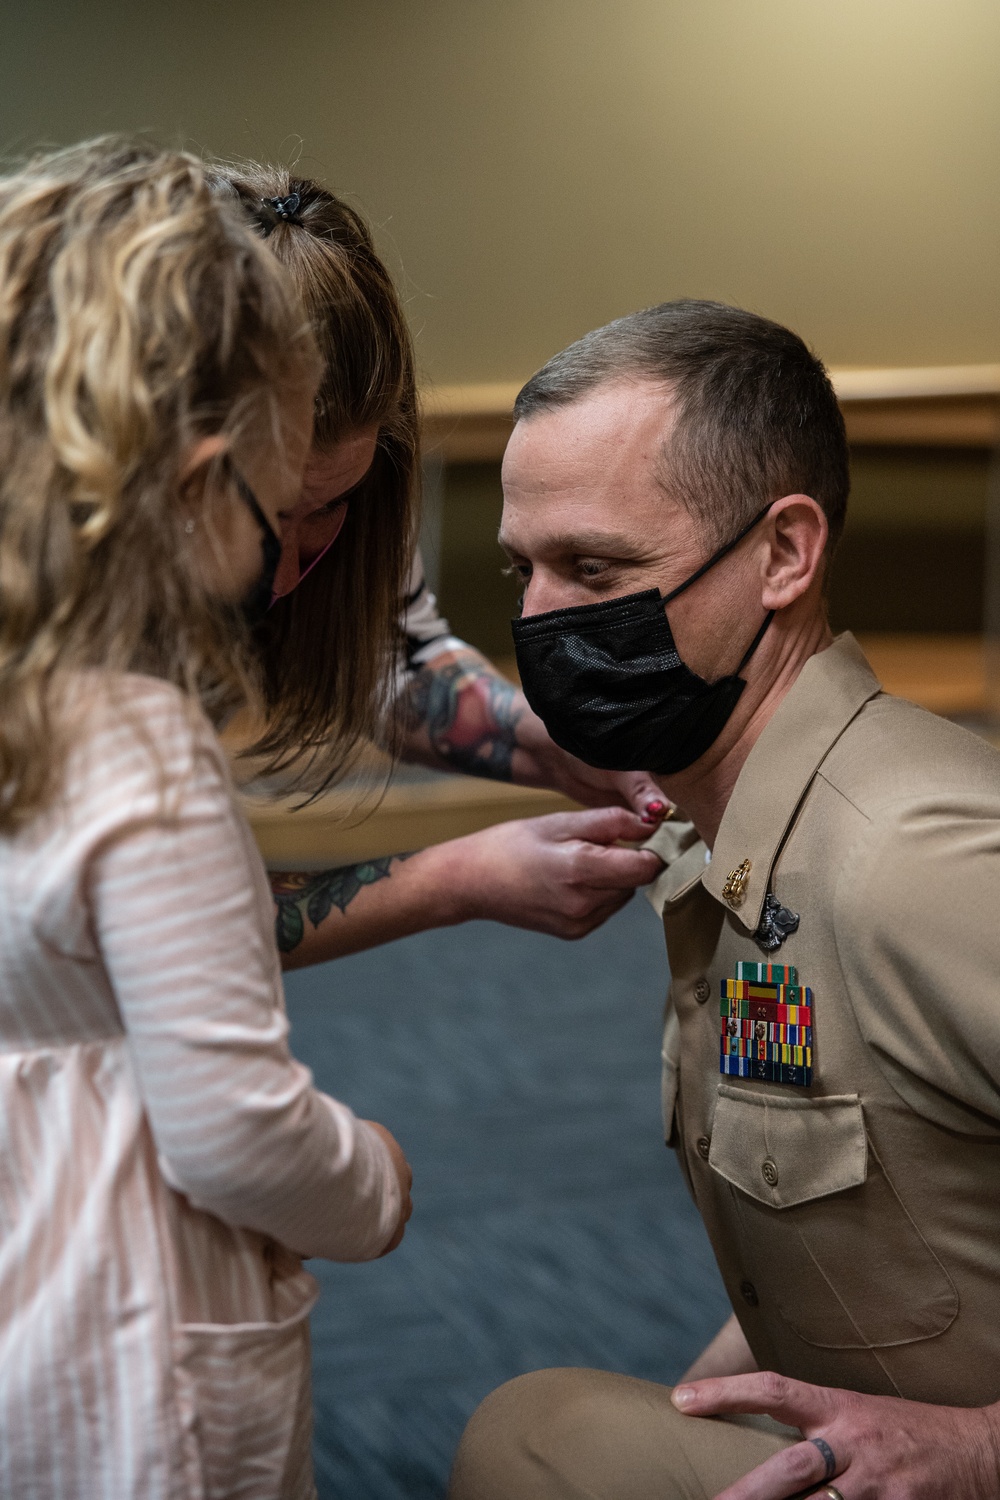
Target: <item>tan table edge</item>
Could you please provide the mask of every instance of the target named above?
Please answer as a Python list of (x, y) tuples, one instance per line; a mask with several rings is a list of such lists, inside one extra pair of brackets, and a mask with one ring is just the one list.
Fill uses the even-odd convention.
[(512, 819), (570, 810), (577, 805), (556, 793), (456, 776), (426, 784), (391, 785), (379, 804), (370, 796), (359, 804), (357, 791), (339, 790), (298, 811), (293, 800), (244, 799), (244, 806), (262, 855), (270, 868), (306, 869), (355, 863), (428, 847)]

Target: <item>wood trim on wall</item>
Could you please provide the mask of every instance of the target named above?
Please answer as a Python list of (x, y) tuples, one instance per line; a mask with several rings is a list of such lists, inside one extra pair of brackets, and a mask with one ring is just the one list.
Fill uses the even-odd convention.
[(512, 383), (456, 385), (428, 387), (421, 392), (422, 434), (425, 450), (441, 456), (446, 463), (489, 462), (501, 459), (512, 429), (512, 411), (515, 398), (523, 382)]
[[(988, 447), (1000, 440), (1000, 363), (992, 365), (831, 370), (831, 374), (844, 413), (849, 439), (853, 444)], [(512, 408), (520, 383), (431, 386), (422, 392), (423, 430), (426, 449), (449, 463), (500, 461), (512, 427)]]

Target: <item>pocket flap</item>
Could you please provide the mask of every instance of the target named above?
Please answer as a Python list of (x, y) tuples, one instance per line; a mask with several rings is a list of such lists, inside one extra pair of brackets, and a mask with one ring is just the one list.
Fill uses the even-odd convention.
[(867, 1177), (867, 1142), (862, 1107), (858, 1095), (838, 1095), (813, 1099), (751, 1091), (720, 1084), (708, 1161), (712, 1169), (743, 1192), (773, 1208), (786, 1208), (862, 1185)]

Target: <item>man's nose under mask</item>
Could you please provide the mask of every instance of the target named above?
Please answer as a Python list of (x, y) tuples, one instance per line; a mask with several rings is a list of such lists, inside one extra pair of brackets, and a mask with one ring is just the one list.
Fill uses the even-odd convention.
[(557, 610), (511, 622), (524, 696), (557, 745), (592, 766), (613, 771), (646, 771), (666, 776), (684, 770), (702, 756), (720, 735), (747, 683), (740, 676), (774, 617), (770, 610), (733, 673), (709, 684), (684, 664), (677, 650), (665, 608), (733, 549), (768, 512), (769, 504), (741, 531), (679, 586), (663, 597), (656, 588), (593, 604)]

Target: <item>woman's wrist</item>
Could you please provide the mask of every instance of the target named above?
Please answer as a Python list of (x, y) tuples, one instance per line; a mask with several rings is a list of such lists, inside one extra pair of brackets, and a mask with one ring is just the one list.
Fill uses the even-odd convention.
[(516, 701), (518, 712), (512, 758), (512, 779), (520, 784), (560, 790), (560, 774), (565, 755), (552, 741), (542, 721), (528, 706), (527, 701), (519, 690)]
[(482, 896), (481, 865), (478, 850), (481, 834), (472, 834), (427, 847), (418, 857), (420, 863), (418, 893), (426, 926), (454, 925), (488, 915)]

